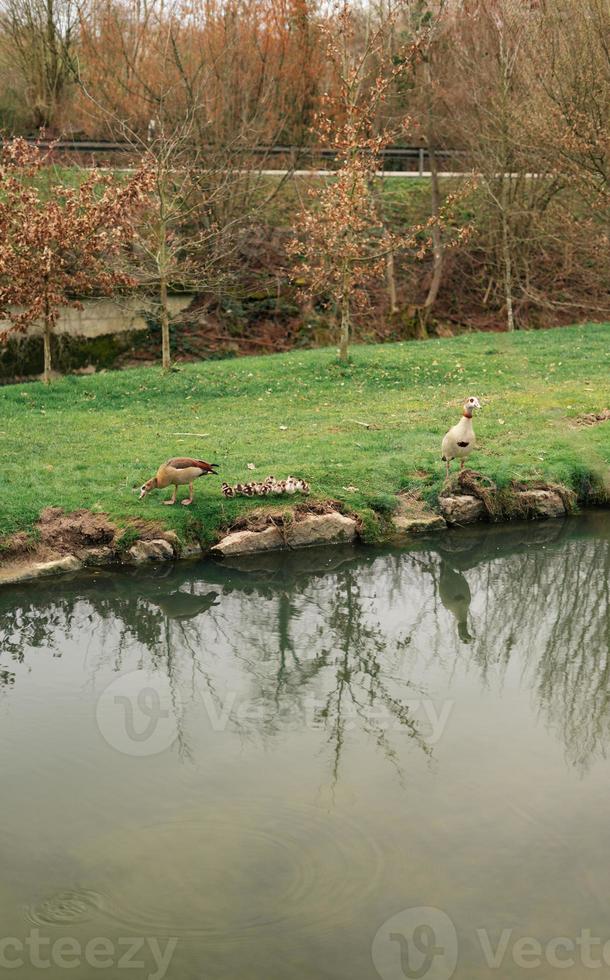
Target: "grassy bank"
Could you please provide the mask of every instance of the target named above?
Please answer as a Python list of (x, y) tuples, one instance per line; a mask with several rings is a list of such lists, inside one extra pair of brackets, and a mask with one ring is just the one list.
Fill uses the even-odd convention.
[(610, 422), (574, 428), (571, 419), (610, 407), (610, 324), (509, 335), (479, 334), (447, 340), (354, 348), (350, 367), (339, 367), (333, 351), (323, 350), (188, 365), (166, 377), (156, 368), (65, 378), (46, 388), (40, 382), (0, 389), (3, 456), (0, 535), (32, 527), (45, 505), (103, 511), (121, 522), (138, 517), (158, 519), (184, 533), (202, 534), (208, 541), (215, 531), (254, 504), (247, 499), (226, 500), (220, 495), (220, 477), (199, 480), (195, 502), (191, 508), (162, 506), (165, 491), (139, 501), (131, 489), (152, 475), (160, 463), (172, 455), (195, 455), (220, 464), (221, 477), (229, 483), (291, 474), (309, 479), (314, 497), (333, 497), (372, 521), (374, 512), (391, 509), (395, 492), (404, 488), (419, 489), (432, 503), (442, 487), (445, 474), (439, 451), (441, 436), (459, 416), (461, 400), (473, 393), (484, 403), (475, 423), (480, 447), (471, 458), (471, 466), (504, 487), (513, 479), (558, 481), (577, 489), (591, 476), (607, 481), (610, 468)]

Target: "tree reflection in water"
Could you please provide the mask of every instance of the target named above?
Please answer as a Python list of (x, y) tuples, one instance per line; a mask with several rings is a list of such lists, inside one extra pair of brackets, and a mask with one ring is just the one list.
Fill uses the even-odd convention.
[[(39, 650), (59, 657), (66, 639), (87, 640), (92, 682), (100, 669), (124, 670), (136, 664), (163, 672), (169, 680), (177, 719), (188, 702), (201, 705), (201, 696), (221, 714), (226, 707), (228, 661), (242, 697), (259, 710), (229, 722), (247, 737), (274, 738), (284, 727), (310, 723), (325, 730), (330, 746), (333, 780), (339, 779), (342, 752), (352, 729), (367, 734), (397, 769), (404, 737), (429, 757), (434, 753), (425, 725), (414, 707), (430, 694), (416, 680), (431, 661), (446, 671), (448, 680), (460, 660), (477, 667), (483, 684), (502, 684), (510, 663), (518, 661), (542, 719), (562, 736), (569, 762), (583, 771), (606, 750), (610, 734), (610, 533), (607, 515), (599, 513), (581, 519), (515, 528), (482, 527), (441, 534), (403, 552), (343, 549), (254, 558), (232, 565), (207, 562), (118, 572), (100, 571), (49, 586), (37, 585), (0, 591), (0, 690), (11, 692), (17, 665), (27, 659), (32, 670)], [(188, 756), (188, 737), (181, 723), (180, 748)]]

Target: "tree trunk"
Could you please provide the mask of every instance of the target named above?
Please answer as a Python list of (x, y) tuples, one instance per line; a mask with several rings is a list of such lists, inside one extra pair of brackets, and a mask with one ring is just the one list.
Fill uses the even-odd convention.
[(43, 380), (45, 384), (50, 384), (51, 378), (52, 363), (51, 360), (51, 334), (50, 325), (46, 319), (45, 321), (43, 338), (44, 352), (44, 359)]
[(160, 280), (160, 315), (162, 346), (162, 367), (164, 371), (169, 371), (171, 367), (170, 335), (169, 325), (170, 320), (167, 291), (167, 280), (162, 276)]
[(51, 352), (51, 341), (52, 325), (48, 300), (45, 295), (44, 329), (43, 334), (44, 368), (43, 366), (43, 380), (45, 384), (50, 384), (51, 380), (52, 361)]
[[(437, 298), (442, 280), (444, 260), (441, 231), (437, 220), (432, 226), (431, 233), (433, 249), (433, 273), (427, 296), (424, 305), (424, 310), (426, 319)], [(430, 165), (431, 211), (434, 218), (438, 219), (440, 204), (440, 194), (437, 157), (433, 145), (429, 143), (428, 150)]]
[(510, 188), (511, 174), (513, 167), (513, 154), (511, 150), (509, 117), (511, 109), (512, 79), (512, 65), (514, 61), (506, 50), (504, 34), (500, 30), (500, 55), (503, 73), (501, 131), (502, 135), (501, 148), (500, 200), (501, 216), (501, 236), (502, 258), (507, 325), (508, 332), (513, 332), (515, 328), (513, 297), (513, 269), (510, 236), (510, 219), (511, 207)]
[(395, 272), (394, 253), (391, 249), (388, 253), (386, 261), (386, 273), (390, 310), (390, 314), (394, 314), (398, 312)]
[(513, 284), (512, 259), (510, 245), (509, 226), (507, 210), (508, 205), (507, 194), (504, 189), (506, 182), (504, 179), (502, 187), (502, 213), (501, 217), (502, 229), (502, 257), (507, 324), (507, 330), (512, 333), (515, 328), (513, 301)]
[(349, 351), (350, 329), (351, 322), (350, 317), (349, 288), (349, 278), (345, 272), (343, 278), (340, 312), (340, 337), (339, 360), (343, 363), (347, 363), (349, 359)]
[(430, 181), (431, 215), (434, 220), (431, 231), (433, 254), (433, 272), (427, 295), (420, 314), (420, 327), (423, 333), (427, 336), (427, 323), (430, 312), (436, 301), (442, 280), (444, 261), (444, 254), (440, 227), (438, 223), (440, 208), (440, 191), (438, 169), (438, 162), (436, 154), (433, 124), (434, 117), (433, 106), (433, 81), (431, 61), (431, 51), (424, 61), (424, 67), (426, 102), (426, 138), (430, 170)]

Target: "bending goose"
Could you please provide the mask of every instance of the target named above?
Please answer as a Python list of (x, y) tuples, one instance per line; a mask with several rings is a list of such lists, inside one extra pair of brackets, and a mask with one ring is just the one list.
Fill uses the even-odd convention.
[(451, 461), (456, 458), (460, 459), (460, 469), (464, 468), (464, 460), (472, 451), (475, 445), (475, 437), (472, 420), (473, 410), (481, 408), (479, 400), (471, 395), (464, 404), (463, 415), (459, 422), (448, 431), (442, 440), (442, 458), (446, 463), (447, 479), (449, 475), (449, 466)]
[(173, 496), (163, 502), (167, 505), (172, 505), (176, 502), (177, 486), (189, 484), (189, 497), (182, 500), (182, 505), (190, 505), (194, 498), (193, 483), (195, 479), (207, 474), (216, 475), (216, 468), (218, 464), (210, 464), (204, 461), (191, 458), (173, 458), (160, 466), (155, 476), (141, 486), (139, 500), (155, 489), (161, 489), (173, 485)]

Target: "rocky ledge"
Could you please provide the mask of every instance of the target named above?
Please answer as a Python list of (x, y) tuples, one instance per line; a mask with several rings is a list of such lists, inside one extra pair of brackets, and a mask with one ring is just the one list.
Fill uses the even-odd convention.
[(465, 525), (488, 519), (504, 520), (517, 517), (529, 519), (543, 519), (563, 517), (569, 512), (565, 500), (571, 495), (566, 490), (566, 498), (555, 489), (535, 488), (537, 489), (515, 490), (510, 494), (510, 507), (506, 510), (500, 509), (490, 512), (486, 506), (484, 498), (471, 494), (451, 494), (440, 497), (439, 504), (444, 520), (451, 525)]
[(279, 525), (273, 523), (261, 530), (237, 530), (222, 538), (212, 549), (211, 554), (221, 556), (245, 555), (258, 552), (297, 548), (319, 545), (328, 545), (352, 542), (356, 540), (358, 532), (356, 520), (334, 510), (327, 513), (307, 515), (296, 521)]
[(482, 500), (472, 495), (466, 494), (461, 495), (440, 497), (439, 504), (443, 517), (448, 524), (457, 525), (464, 525), (474, 523), (484, 519), (486, 515), (486, 511)]
[(24, 562), (14, 565), (10, 564), (0, 569), (0, 585), (16, 583), (58, 574), (59, 573), (74, 572), (80, 570), (83, 566), (83, 562), (73, 555), (68, 555), (47, 561), (38, 561)]

